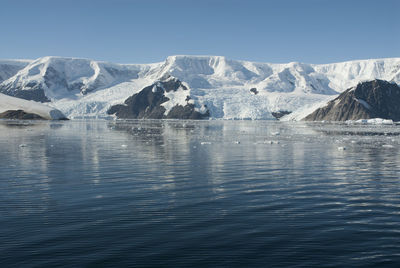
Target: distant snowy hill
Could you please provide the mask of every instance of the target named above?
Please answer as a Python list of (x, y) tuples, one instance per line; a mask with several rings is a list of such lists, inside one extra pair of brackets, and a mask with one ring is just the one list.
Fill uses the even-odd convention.
[(117, 64), (83, 59), (52, 57), (46, 57), (31, 61), (0, 61), (0, 92), (22, 98), (51, 103), (69, 117), (98, 117), (107, 116), (107, 111), (111, 106), (124, 103), (127, 98), (169, 75), (187, 84), (192, 99), (196, 107), (206, 106), (210, 113), (211, 118), (236, 119), (272, 119), (272, 112), (285, 111), (298, 111), (336, 97), (338, 94), (362, 81), (380, 79), (400, 84), (400, 58), (365, 60), (319, 65), (298, 63), (277, 64), (230, 60), (219, 56), (170, 56), (163, 62), (151, 64)]
[(39, 103), (34, 101), (30, 101), (26, 100), (5, 95), (0, 93), (0, 114), (9, 111), (16, 111), (21, 110), (26, 113), (33, 114), (37, 115), (44, 119), (53, 120), (58, 120), (67, 118), (62, 114), (62, 112), (45, 104)]
[(0, 83), (9, 78), (13, 76), (19, 71), (30, 63), (30, 61), (28, 60), (0, 60)]

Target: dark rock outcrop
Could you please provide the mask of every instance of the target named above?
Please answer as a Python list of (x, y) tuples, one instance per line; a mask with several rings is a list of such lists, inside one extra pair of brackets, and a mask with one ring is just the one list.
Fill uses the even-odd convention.
[(184, 106), (178, 105), (173, 107), (168, 113), (166, 118), (171, 119), (191, 119), (198, 120), (208, 118), (210, 115), (208, 109), (205, 114), (203, 114), (194, 110), (195, 106), (192, 104), (187, 104)]
[(45, 118), (33, 113), (26, 113), (25, 111), (21, 110), (9, 110), (2, 113), (0, 113), (0, 118), (3, 119), (11, 119), (30, 120), (45, 120)]
[(163, 80), (142, 89), (139, 93), (133, 95), (125, 100), (124, 104), (114, 105), (106, 112), (111, 115), (115, 115), (119, 118), (128, 119), (204, 119), (209, 117), (209, 111), (203, 114), (195, 110), (195, 106), (190, 101), (191, 99), (189, 95), (186, 96), (186, 106), (178, 105), (175, 106), (165, 115), (166, 109), (161, 105), (170, 99), (164, 95), (171, 91), (176, 91), (180, 88), (185, 91), (188, 91), (187, 87), (181, 83), (178, 79), (171, 77), (167, 77)]
[(303, 119), (307, 121), (320, 121), (324, 120), (329, 121), (339, 121), (354, 120), (376, 118), (391, 119), (394, 121), (400, 121), (400, 87), (396, 84), (381, 80), (374, 80), (372, 81), (359, 83), (356, 87), (348, 89), (342, 93), (336, 98), (323, 107), (318, 109)]
[(251, 87), (250, 92), (256, 95), (259, 93), (257, 89), (258, 88), (252, 88)]
[(5, 84), (7, 85), (0, 84), (0, 93), (2, 93), (11, 96), (28, 100), (31, 100), (39, 102), (50, 102), (50, 100), (46, 97), (42, 84), (32, 81), (24, 86), (23, 88), (17, 87), (13, 87), (13, 85), (11, 84)]
[(273, 115), (271, 116), (273, 116), (277, 119), (279, 119), (284, 116), (291, 113), (291, 111), (280, 110), (280, 111), (270, 113)]

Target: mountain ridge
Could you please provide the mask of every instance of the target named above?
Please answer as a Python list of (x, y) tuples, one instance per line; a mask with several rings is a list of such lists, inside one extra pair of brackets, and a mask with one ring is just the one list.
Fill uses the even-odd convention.
[(391, 83), (383, 80), (375, 79), (375, 80), (360, 83), (356, 86), (350, 88), (343, 92), (336, 98), (328, 102), (326, 106), (317, 109), (312, 113), (306, 116), (303, 120), (308, 121), (341, 121), (378, 118), (389, 119), (396, 121), (400, 121), (400, 107), (398, 104), (400, 100), (400, 87), (395, 83)]
[[(211, 118), (236, 119), (273, 119), (272, 113), (282, 111), (295, 111), (302, 107), (327, 100), (362, 81), (380, 79), (400, 83), (400, 58), (369, 59), (325, 64), (309, 64), (297, 62), (283, 63), (267, 63), (228, 59), (224, 56), (186, 55), (168, 56), (164, 62), (145, 64), (121, 64), (87, 59), (49, 56), (30, 61), (0, 60), (0, 92), (9, 95), (43, 102), (48, 101), (67, 115), (72, 117), (103, 116), (112, 105), (122, 104), (124, 100), (167, 75), (174, 77), (187, 84), (191, 92), (191, 96), (198, 107), (205, 105), (209, 107)], [(251, 89), (256, 89), (257, 94), (252, 94)]]

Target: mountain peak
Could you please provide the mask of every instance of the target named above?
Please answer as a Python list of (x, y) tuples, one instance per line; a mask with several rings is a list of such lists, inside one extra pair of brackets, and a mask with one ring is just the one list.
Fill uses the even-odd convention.
[(197, 104), (209, 107), (211, 117), (220, 118), (242, 118), (263, 119), (272, 117), (270, 113), (277, 111), (295, 111), (305, 105), (327, 100), (362, 81), (374, 79), (386, 80), (400, 83), (400, 58), (358, 61), (320, 65), (292, 62), (285, 64), (275, 64), (232, 60), (222, 56), (175, 55), (167, 57), (164, 62), (149, 64), (116, 64), (85, 59), (48, 56), (24, 63), (4, 64), (0, 63), (0, 92), (10, 95), (37, 101), (49, 101), (68, 115), (79, 116), (104, 114), (109, 106), (120, 103), (145, 87), (170, 76), (174, 77), (191, 89), (191, 97)]
[(390, 119), (394, 121), (400, 121), (400, 107), (397, 105), (400, 101), (400, 88), (397, 84), (378, 79), (359, 83), (356, 87), (350, 88), (331, 101), (324, 107), (318, 109), (306, 117), (305, 120), (310, 121), (319, 121), (323, 120), (334, 121), (340, 121), (366, 119), (377, 118)]

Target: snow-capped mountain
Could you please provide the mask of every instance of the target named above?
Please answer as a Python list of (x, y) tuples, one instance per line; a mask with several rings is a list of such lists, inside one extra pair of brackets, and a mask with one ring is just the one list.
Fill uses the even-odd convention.
[(311, 121), (341, 121), (367, 119), (379, 118), (388, 119), (398, 122), (400, 119), (400, 108), (399, 104), (400, 100), (400, 87), (396, 84), (381, 80), (371, 80), (373, 81), (363, 82), (354, 87), (352, 87), (343, 92), (336, 98), (328, 102), (326, 106), (317, 109), (312, 113), (305, 117), (304, 120)]
[[(285, 64), (277, 64), (230, 60), (220, 56), (170, 56), (163, 62), (151, 64), (117, 64), (83, 59), (52, 57), (46, 57), (31, 61), (7, 61), (8, 65), (3, 65), (0, 61), (0, 92), (13, 96), (45, 102), (51, 101), (51, 105), (59, 109), (70, 117), (105, 116), (107, 111), (111, 106), (124, 103), (127, 98), (167, 76), (172, 76), (185, 83), (190, 91), (190, 96), (196, 107), (206, 106), (210, 113), (211, 118), (238, 119), (272, 119), (272, 112), (283, 111), (294, 111), (332, 99), (348, 88), (356, 85), (362, 81), (380, 79), (400, 84), (400, 58), (364, 60), (319, 65), (294, 62)], [(172, 98), (180, 98), (175, 94)]]
[(196, 107), (194, 102), (190, 95), (190, 89), (183, 83), (174, 77), (167, 75), (161, 80), (143, 89), (130, 97), (122, 104), (118, 104), (111, 107), (106, 113), (117, 116), (117, 118), (132, 119), (205, 119), (209, 117), (209, 113), (206, 107)]
[(5, 81), (1, 83), (1, 91), (7, 94), (22, 97), (28, 94), (25, 92), (35, 92), (36, 94), (29, 93), (31, 99), (43, 102), (61, 99), (79, 93), (83, 95), (95, 90), (107, 87), (137, 78), (142, 66), (132, 65), (121, 65), (94, 61), (83, 59), (52, 57), (44, 57), (31, 62), (16, 74)]

